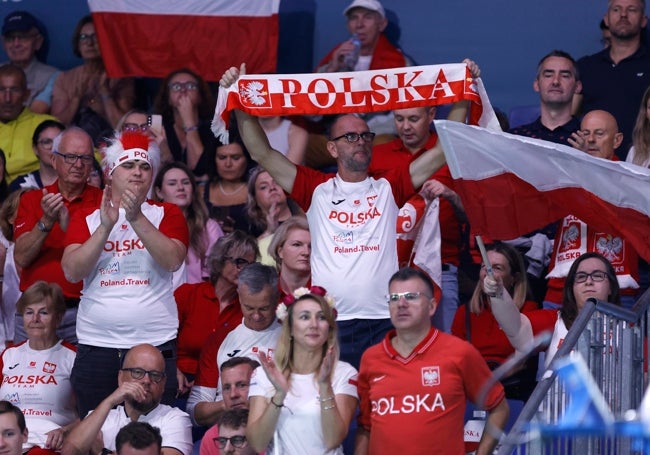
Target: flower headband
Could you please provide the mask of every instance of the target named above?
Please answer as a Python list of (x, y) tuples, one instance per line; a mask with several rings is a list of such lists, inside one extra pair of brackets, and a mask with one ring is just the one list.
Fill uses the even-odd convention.
[(288, 294), (283, 297), (276, 310), (276, 317), (283, 322), (288, 315), (288, 307), (292, 305), (301, 297), (308, 294), (314, 294), (323, 297), (333, 311), (335, 320), (337, 316), (337, 311), (335, 307), (335, 300), (331, 295), (327, 293), (326, 289), (320, 286), (313, 286), (309, 288), (301, 287), (295, 290), (292, 294)]

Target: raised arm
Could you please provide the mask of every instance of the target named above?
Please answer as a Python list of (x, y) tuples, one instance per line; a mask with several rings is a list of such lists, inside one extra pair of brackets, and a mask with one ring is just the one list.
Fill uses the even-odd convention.
[[(267, 137), (256, 118), (239, 110), (235, 110), (238, 127), (242, 139), (252, 158), (266, 170), (286, 192), (291, 192), (297, 173), (296, 166), (283, 155), (279, 152), (271, 148)], [(245, 74), (245, 64), (242, 64), (240, 70), (233, 66), (225, 72), (220, 81), (220, 85), (225, 88), (230, 87), (239, 78), (240, 74)]]
[(446, 163), (445, 157), (439, 140), (433, 148), (426, 151), (410, 163), (409, 170), (412, 182), (414, 188), (420, 188), (429, 177)]

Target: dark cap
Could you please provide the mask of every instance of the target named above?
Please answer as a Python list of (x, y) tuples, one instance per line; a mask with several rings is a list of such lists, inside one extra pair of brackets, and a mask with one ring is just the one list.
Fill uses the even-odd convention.
[(23, 11), (15, 11), (5, 17), (2, 28), (2, 36), (6, 35), (12, 32), (19, 31), (25, 32), (30, 30), (33, 28), (39, 28), (36, 19), (30, 13)]

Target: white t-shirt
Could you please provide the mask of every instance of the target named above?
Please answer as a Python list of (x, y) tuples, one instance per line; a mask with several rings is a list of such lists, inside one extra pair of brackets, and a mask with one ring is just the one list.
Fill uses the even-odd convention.
[[(317, 385), (314, 374), (302, 375), (292, 373), (290, 379), (291, 388), (284, 401), (284, 405), (281, 410), (275, 433), (275, 450), (279, 453), (285, 455), (315, 455), (330, 454), (343, 455), (342, 446), (330, 451), (326, 449), (321, 427), (321, 410)], [(335, 395), (345, 394), (358, 398), (357, 389), (355, 380), (357, 373), (356, 369), (346, 362), (338, 361), (333, 375), (332, 388)], [(252, 375), (249, 392), (249, 397), (256, 396), (263, 396), (270, 399), (274, 394), (276, 390), (266, 375), (262, 367), (258, 367)]]
[(557, 320), (555, 324), (550, 344), (546, 352), (544, 363), (545, 363), (545, 369), (549, 366), (554, 357), (567, 335), (568, 331), (561, 316), (558, 310), (557, 316)]
[(70, 380), (70, 375), (76, 354), (75, 347), (62, 340), (47, 350), (35, 350), (30, 348), (27, 341), (6, 349), (0, 358), (0, 366), (2, 373), (2, 383), (0, 387), (0, 399), (9, 401), (23, 411), (29, 432), (28, 441), (22, 448), (27, 449), (35, 445), (43, 447), (47, 439), (47, 432), (72, 423), (77, 417)]

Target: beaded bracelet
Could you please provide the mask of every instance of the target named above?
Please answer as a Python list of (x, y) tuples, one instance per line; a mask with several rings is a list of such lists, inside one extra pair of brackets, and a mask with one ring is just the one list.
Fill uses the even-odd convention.
[(193, 131), (196, 131), (200, 128), (196, 125), (188, 127), (183, 127), (183, 130), (185, 133)]
[(333, 396), (329, 396), (331, 397), (320, 399), (318, 400), (322, 403), (324, 403), (325, 402), (334, 400), (335, 397)]
[(326, 411), (326, 410), (330, 410), (336, 408), (336, 404), (332, 404), (331, 406), (326, 407), (322, 407), (321, 410)]

